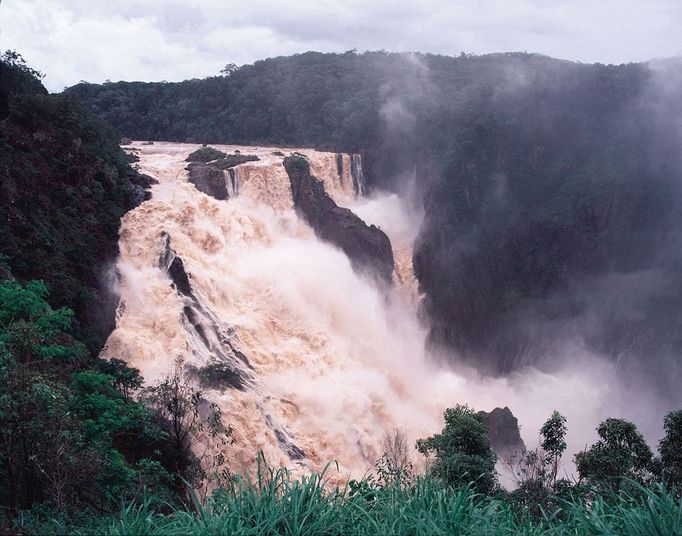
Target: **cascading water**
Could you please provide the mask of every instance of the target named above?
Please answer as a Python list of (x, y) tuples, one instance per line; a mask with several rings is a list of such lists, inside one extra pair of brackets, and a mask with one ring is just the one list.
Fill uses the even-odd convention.
[[(364, 219), (381, 227), (392, 241), (396, 262), (394, 289), (380, 289), (354, 271), (344, 253), (319, 239), (294, 212), (289, 180), (280, 153), (271, 148), (239, 147), (240, 151), (261, 158), (229, 170), (225, 178), (231, 198), (220, 202), (202, 193), (186, 180), (185, 157), (198, 146), (157, 142), (140, 150), (140, 169), (160, 181), (152, 188), (152, 198), (124, 216), (120, 233), (119, 286), (121, 301), (116, 327), (102, 353), (106, 357), (120, 357), (139, 369), (149, 384), (168, 374), (178, 357), (193, 371), (218, 362), (228, 372), (225, 384), (206, 390), (206, 397), (221, 407), (226, 423), (235, 427), (234, 444), (228, 447), (232, 471), (241, 472), (252, 468), (259, 449), (271, 463), (315, 471), (331, 460), (338, 460), (343, 475), (361, 476), (380, 456), (380, 442), (386, 429), (404, 427), (410, 441), (440, 430), (442, 410), (457, 403), (467, 403), (487, 411), (498, 405), (508, 405), (520, 418), (527, 444), (534, 445), (534, 433), (554, 407), (575, 419), (568, 440), (576, 451), (613, 394), (595, 374), (610, 375), (610, 369), (569, 370), (555, 376), (533, 371), (508, 379), (485, 380), (434, 366), (425, 354), (425, 328), (417, 321), (417, 287), (411, 267), (411, 246), (418, 226), (407, 218), (401, 199), (392, 194), (365, 199), (360, 157), (299, 149), (309, 159), (312, 172), (339, 205), (349, 206)], [(228, 152), (236, 147), (217, 147)]]
[(230, 168), (232, 169), (228, 169), (229, 179), (230, 180), (226, 181), (228, 193), (230, 198), (237, 196), (239, 193), (239, 170), (235, 168)]
[(366, 184), (363, 172), (361, 155), (357, 154), (350, 155), (351, 175), (353, 182), (354, 189), (357, 195), (364, 196), (366, 192)]

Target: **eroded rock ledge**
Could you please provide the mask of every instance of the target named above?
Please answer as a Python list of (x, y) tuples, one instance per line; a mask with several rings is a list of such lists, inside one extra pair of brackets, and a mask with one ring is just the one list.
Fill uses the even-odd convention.
[(227, 200), (230, 196), (230, 192), (227, 186), (225, 171), (247, 162), (258, 161), (260, 157), (253, 155), (245, 155), (236, 150), (234, 154), (227, 154), (209, 147), (204, 147), (191, 154), (187, 159), (189, 163), (187, 167), (188, 179), (199, 191), (219, 200)]
[(326, 192), (323, 183), (310, 174), (309, 162), (302, 156), (295, 155), (284, 158), (283, 164), (289, 176), (294, 204), (297, 212), (303, 216), (320, 238), (337, 246), (347, 255), (356, 269), (369, 270), (388, 284), (391, 280), (394, 264), (393, 252), (388, 236), (375, 225), (368, 225), (349, 209), (338, 206)]

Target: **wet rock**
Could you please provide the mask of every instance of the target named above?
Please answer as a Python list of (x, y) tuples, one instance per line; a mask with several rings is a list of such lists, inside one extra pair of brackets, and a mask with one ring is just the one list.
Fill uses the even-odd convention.
[(294, 439), (288, 431), (276, 422), (269, 410), (264, 404), (259, 404), (267, 425), (273, 432), (280, 448), (288, 457), (291, 461), (300, 462), (306, 459), (306, 454), (301, 448), (296, 445)]
[(513, 454), (525, 451), (525, 445), (521, 437), (517, 418), (516, 418), (508, 407), (500, 408), (498, 407), (489, 412), (482, 411), (478, 412), (483, 418), (488, 428), (488, 436), (493, 449), (500, 459), (505, 460), (510, 458)]
[(135, 172), (129, 175), (130, 180), (133, 190), (133, 202), (135, 206), (151, 198), (151, 194), (150, 190), (151, 186), (159, 183), (156, 179), (148, 175)]
[(190, 164), (187, 169), (189, 170), (188, 179), (198, 190), (218, 200), (227, 200), (229, 196), (225, 181), (225, 172), (217, 168), (212, 165), (203, 163), (196, 162)]
[(295, 208), (306, 220), (320, 238), (337, 246), (347, 255), (355, 268), (368, 269), (379, 277), (379, 279), (389, 283), (394, 269), (394, 259), (390, 241), (386, 234), (374, 225), (368, 225), (349, 209), (338, 206), (326, 192), (321, 181), (311, 175), (308, 161), (301, 154), (284, 158), (283, 164), (289, 176)]
[(253, 161), (258, 161), (261, 159), (255, 155), (243, 155), (235, 151), (235, 154), (224, 157), (211, 162), (211, 165), (217, 168), (222, 170), (229, 169), (241, 164)]
[(204, 386), (219, 389), (230, 388), (245, 390), (253, 386), (252, 368), (246, 356), (238, 348), (239, 343), (232, 328), (219, 320), (193, 288), (191, 275), (187, 273), (183, 260), (172, 248), (170, 236), (164, 232), (160, 236), (162, 244), (158, 267), (166, 271), (183, 303), (181, 321), (192, 343), (195, 355), (208, 364), (204, 368), (194, 370)]

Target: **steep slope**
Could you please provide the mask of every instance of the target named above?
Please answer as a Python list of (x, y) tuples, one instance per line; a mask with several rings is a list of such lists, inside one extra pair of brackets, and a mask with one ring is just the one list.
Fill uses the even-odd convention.
[[(40, 83), (40, 75), (26, 65), (18, 53), (6, 52), (0, 59), (0, 361), (0, 502), (3, 512), (0, 532), (17, 532), (12, 520), (20, 510), (56, 508), (73, 512), (96, 505), (99, 512), (118, 508), (123, 497), (134, 495), (152, 466), (155, 491), (172, 501), (181, 491), (162, 475), (178, 468), (172, 445), (152, 411), (135, 400), (132, 394), (143, 383), (138, 374), (119, 361), (103, 361), (96, 357), (113, 328), (118, 297), (113, 293), (113, 264), (118, 254), (118, 231), (121, 215), (148, 196), (144, 189), (151, 181), (130, 168), (113, 129), (71, 97), (48, 95)], [(29, 532), (44, 532), (34, 527)]]
[(677, 381), (682, 344), (682, 296), (680, 288), (678, 236), (682, 230), (682, 173), (679, 96), (682, 88), (668, 72), (648, 71), (637, 65), (618, 69), (603, 67), (593, 73), (567, 70), (547, 78), (542, 71), (525, 70), (521, 87), (501, 89), (489, 101), (485, 112), (466, 114), (443, 160), (443, 170), (425, 200), (425, 218), (415, 256), (415, 271), (426, 294), (425, 307), (433, 321), (432, 341), (456, 347), (464, 357), (495, 373), (504, 373), (533, 364), (548, 367), (555, 365), (569, 344), (584, 345), (586, 351), (608, 355), (637, 374), (659, 376), (661, 389), (673, 395)]
[(309, 162), (302, 156), (289, 156), (282, 161), (291, 182), (292, 196), (295, 208), (321, 238), (339, 247), (356, 267), (371, 272), (385, 283), (390, 283), (394, 269), (394, 260), (390, 241), (384, 232), (374, 225), (368, 225), (349, 209), (338, 206), (324, 190), (323, 184), (315, 177), (311, 175)]
[(93, 115), (71, 95), (48, 95), (33, 72), (21, 63), (12, 64), (4, 61), (0, 63), (0, 196), (0, 256), (19, 281), (43, 278), (49, 287), (51, 305), (72, 307), (81, 324), (76, 334), (87, 341), (92, 350), (97, 352), (113, 327), (116, 298), (110, 295), (108, 271), (117, 255), (117, 233), (120, 219), (125, 212), (144, 199), (148, 181), (131, 168), (118, 144), (118, 135), (111, 126)]

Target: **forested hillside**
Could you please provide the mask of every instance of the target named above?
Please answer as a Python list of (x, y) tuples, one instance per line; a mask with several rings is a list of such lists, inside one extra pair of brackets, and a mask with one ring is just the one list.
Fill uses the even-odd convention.
[(145, 180), (131, 168), (118, 144), (119, 135), (110, 125), (95, 116), (74, 97), (69, 95), (49, 95), (40, 82), (38, 74), (23, 63), (20, 57), (8, 53), (2, 58), (0, 83), (0, 211), (7, 216), (0, 220), (0, 255), (13, 276), (23, 282), (35, 279), (44, 279), (50, 291), (50, 302), (57, 307), (66, 306), (74, 309), (78, 322), (77, 331), (93, 350), (99, 349), (113, 326), (114, 301), (108, 298), (106, 275), (117, 255), (117, 234), (121, 216), (144, 198)]
[(137, 83), (79, 84), (66, 92), (83, 98), (95, 112), (113, 123), (127, 136), (138, 138), (316, 146), (363, 153), (367, 176), (374, 187), (400, 190), (414, 174), (418, 201), (424, 199), (425, 216), (415, 254), (415, 269), (426, 296), (425, 307), (432, 321), (432, 341), (454, 347), (473, 362), (492, 372), (505, 372), (555, 353), (567, 340), (578, 341), (594, 351), (621, 358), (672, 364), (681, 351), (682, 298), (675, 241), (681, 228), (680, 215), (679, 109), (680, 63), (672, 61), (655, 64), (585, 65), (529, 54), (448, 57), (429, 55), (348, 52), (344, 54), (312, 53), (260, 61), (211, 78), (177, 83)]
[[(372, 186), (414, 195), (425, 211), (413, 262), (425, 296), (423, 305), (431, 320), (431, 343), (445, 344), (485, 371), (500, 374), (535, 362), (549, 368), (560, 359), (563, 346), (574, 341), (639, 370), (638, 383), (655, 376), (659, 393), (679, 402), (677, 366), (682, 348), (682, 298), (678, 238), (680, 229), (680, 67), (677, 63), (613, 66), (575, 64), (527, 54), (449, 57), (377, 53), (311, 54), (274, 59), (226, 72), (226, 76), (173, 84), (81, 84), (60, 95), (48, 95), (35, 71), (10, 51), (0, 61), (0, 397), (0, 532), (35, 534), (96, 533), (126, 534), (149, 533), (417, 533), (680, 533), (682, 411), (667, 411), (657, 448), (651, 448), (632, 421), (607, 417), (597, 428), (593, 444), (574, 456), (578, 478), (573, 483), (560, 475), (569, 426), (566, 417), (555, 410), (539, 430), (538, 446), (507, 460), (517, 489), (506, 491), (500, 486), (485, 414), (459, 404), (443, 411), (443, 430), (416, 442), (417, 451), (429, 457), (424, 470), (413, 466), (403, 432), (388, 431), (372, 473), (335, 490), (322, 475), (303, 476), (267, 466), (261, 453), (254, 482), (240, 477), (243, 467), (226, 465), (224, 450), (235, 430), (185, 373), (187, 366), (161, 354), (171, 373), (145, 388), (139, 372), (120, 359), (102, 360), (97, 354), (112, 325), (114, 300), (109, 299), (106, 271), (117, 254), (120, 217), (144, 199), (149, 180), (132, 169), (118, 144), (120, 137), (315, 146), (362, 153)], [(299, 156), (286, 159), (290, 181), (303, 164)], [(196, 447), (207, 438), (217, 449), (203, 452)], [(388, 247), (386, 234), (369, 227), (376, 239)]]
[(8, 51), (0, 60), (0, 313), (0, 509), (0, 532), (15, 533), (6, 526), (20, 511), (47, 505), (61, 515), (87, 509), (100, 515), (118, 507), (121, 498), (140, 496), (151, 484), (169, 501), (184, 484), (171, 474), (192, 478), (185, 470), (193, 461), (191, 453), (174, 451), (163, 425), (167, 422), (157, 410), (164, 395), (161, 387), (149, 392), (142, 390), (142, 377), (120, 360), (101, 361), (97, 354), (113, 326), (116, 303), (104, 272), (118, 254), (118, 230), (121, 216), (145, 197), (146, 180), (128, 165), (115, 130), (69, 95), (49, 95), (40, 82), (40, 73), (28, 67), (19, 55)]

